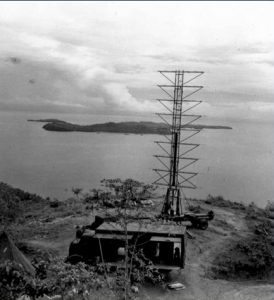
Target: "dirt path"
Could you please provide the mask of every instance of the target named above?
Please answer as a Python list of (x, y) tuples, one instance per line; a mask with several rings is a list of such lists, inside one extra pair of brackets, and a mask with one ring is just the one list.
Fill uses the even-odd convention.
[(267, 284), (263, 284), (261, 285), (257, 285), (245, 287), (241, 287), (238, 289), (232, 290), (227, 292), (223, 294), (221, 298), (218, 299), (222, 300), (235, 300), (233, 299), (242, 300), (259, 300), (257, 299), (264, 300), (273, 300), (274, 296), (274, 286), (272, 285)]
[(187, 257), (185, 269), (179, 274), (173, 274), (173, 281), (177, 281), (183, 283), (186, 288), (180, 291), (170, 291), (166, 289), (146, 288), (144, 289), (140, 299), (150, 299), (165, 300), (170, 299), (177, 300), (181, 299), (188, 300), (256, 300), (254, 299), (267, 300), (274, 299), (274, 286), (269, 284), (259, 284), (255, 282), (234, 282), (209, 278), (208, 271), (213, 264), (214, 258), (228, 247), (232, 241), (236, 241), (247, 236), (250, 232), (245, 220), (244, 214), (238, 211), (220, 208), (214, 208), (215, 218), (210, 224), (208, 229), (204, 231), (196, 230), (190, 230), (195, 239), (188, 240), (187, 249)]

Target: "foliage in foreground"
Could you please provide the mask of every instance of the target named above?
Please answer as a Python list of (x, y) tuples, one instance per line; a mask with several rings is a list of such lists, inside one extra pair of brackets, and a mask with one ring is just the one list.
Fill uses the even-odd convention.
[(23, 269), (21, 265), (7, 261), (6, 263), (0, 265), (0, 298), (1, 300), (10, 299), (15, 299), (21, 295), (21, 294), (27, 290), (27, 286), (29, 282), (30, 284), (31, 279), (26, 273)]
[[(101, 290), (100, 294), (111, 296), (120, 295), (124, 293), (125, 287), (124, 275), (125, 269), (117, 269), (111, 272), (108, 265), (91, 266), (80, 262), (74, 265), (65, 262), (59, 258), (46, 261), (40, 261), (35, 264), (36, 272), (35, 277), (31, 277), (23, 268), (21, 265), (15, 262), (7, 261), (0, 265), (0, 300), (12, 300), (24, 295), (28, 295), (31, 299), (35, 299), (41, 296), (46, 295), (50, 296), (57, 295), (61, 295), (62, 299), (66, 299), (69, 295), (73, 295), (74, 299), (92, 299), (91, 295), (96, 291)], [(145, 262), (140, 252), (131, 259), (132, 268), (129, 269), (129, 284), (133, 284), (147, 282), (157, 284), (163, 281), (163, 275), (158, 270), (154, 269), (152, 264)]]
[(99, 279), (93, 268), (82, 263), (75, 265), (65, 263), (60, 259), (56, 259), (50, 262), (41, 261), (36, 267), (36, 276), (33, 278), (25, 272), (20, 264), (8, 261), (0, 265), (0, 288), (1, 300), (15, 299), (22, 295), (27, 295), (34, 299), (45, 294), (48, 295), (54, 295), (58, 294), (63, 297), (74, 291), (80, 299), (92, 289), (98, 289), (104, 286), (103, 281)]

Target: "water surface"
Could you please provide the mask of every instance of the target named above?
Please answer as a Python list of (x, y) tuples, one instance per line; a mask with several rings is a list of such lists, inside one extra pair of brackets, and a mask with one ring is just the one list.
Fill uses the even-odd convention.
[[(0, 112), (0, 180), (29, 191), (45, 196), (56, 197), (64, 199), (71, 195), (71, 187), (81, 187), (87, 190), (100, 185), (100, 180), (104, 178), (133, 178), (147, 182), (153, 182), (157, 177), (151, 169), (161, 166), (152, 155), (160, 152), (153, 142), (163, 137), (154, 135), (130, 135), (110, 133), (51, 132), (42, 129), (42, 123), (27, 122), (27, 119), (56, 118), (81, 124), (90, 124), (110, 121), (151, 120), (143, 117), (108, 116), (100, 115), (71, 115), (14, 113)], [(233, 126), (233, 130), (204, 130), (192, 140), (202, 145), (190, 155), (201, 159), (192, 170), (200, 171), (200, 175), (193, 181), (200, 187), (195, 190), (185, 190), (186, 195), (192, 197), (205, 197), (209, 194), (216, 195), (221, 195), (232, 200), (247, 203), (254, 202), (262, 206), (272, 199), (273, 191), (272, 179), (274, 175), (272, 130), (273, 124), (263, 123), (241, 122), (217, 120), (206, 120), (208, 124)]]

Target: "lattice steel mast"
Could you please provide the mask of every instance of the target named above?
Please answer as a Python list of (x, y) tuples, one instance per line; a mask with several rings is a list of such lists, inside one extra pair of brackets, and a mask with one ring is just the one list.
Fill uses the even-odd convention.
[[(200, 76), (205, 72), (195, 71), (159, 71), (170, 84), (158, 85), (168, 98), (157, 99), (165, 108), (169, 112), (165, 113), (156, 113), (162, 120), (170, 126), (170, 136), (165, 135), (166, 141), (155, 141), (163, 151), (163, 155), (155, 155), (164, 168), (160, 169), (153, 169), (160, 176), (154, 183), (160, 185), (168, 186), (162, 211), (162, 216), (173, 216), (175, 213), (178, 217), (184, 213), (182, 206), (181, 193), (181, 188), (190, 188), (195, 189), (196, 185), (190, 180), (199, 173), (187, 170), (185, 169), (196, 162), (199, 158), (190, 157), (186, 155), (200, 145), (196, 143), (185, 142), (202, 130), (192, 126), (192, 123), (199, 119), (202, 115), (189, 114), (188, 112), (202, 102), (198, 100), (190, 99), (191, 96), (203, 88), (203, 86), (188, 85), (191, 82)], [(166, 146), (171, 147), (167, 150)], [(171, 116), (171, 120), (167, 119)]]

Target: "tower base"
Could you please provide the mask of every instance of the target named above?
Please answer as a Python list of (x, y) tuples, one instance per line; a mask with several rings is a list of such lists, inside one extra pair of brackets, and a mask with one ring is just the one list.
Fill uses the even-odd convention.
[(163, 207), (162, 208), (161, 215), (164, 216), (181, 216), (183, 212), (182, 213), (182, 209), (181, 196), (180, 189), (171, 187), (170, 186), (167, 190)]

